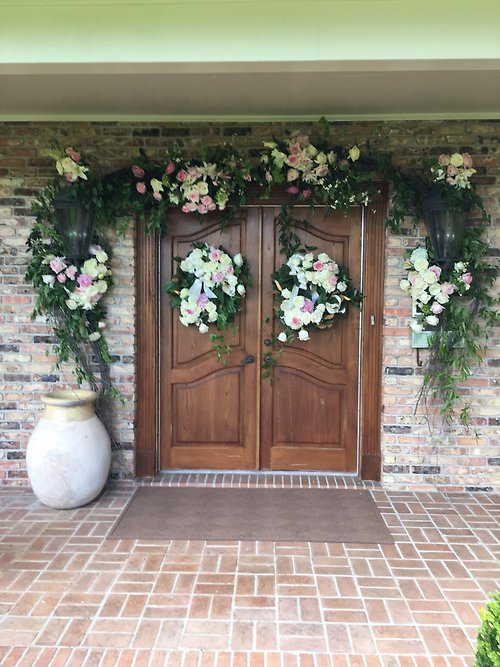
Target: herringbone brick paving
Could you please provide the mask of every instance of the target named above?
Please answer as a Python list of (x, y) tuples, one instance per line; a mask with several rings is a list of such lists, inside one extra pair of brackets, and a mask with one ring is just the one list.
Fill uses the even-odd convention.
[(52, 510), (41, 505), (28, 489), (0, 488), (0, 665), (5, 666), (61, 666), (274, 667), (332, 667), (350, 666), (455, 667), (472, 666), (479, 612), (491, 591), (499, 589), (499, 497), (482, 493), (400, 492), (385, 490), (377, 484), (323, 475), (250, 475), (210, 474), (170, 474), (145, 483), (240, 486), (368, 487), (395, 539), (395, 545), (303, 543), (106, 540), (106, 535), (133, 492), (134, 484), (111, 484), (97, 501), (77, 510)]

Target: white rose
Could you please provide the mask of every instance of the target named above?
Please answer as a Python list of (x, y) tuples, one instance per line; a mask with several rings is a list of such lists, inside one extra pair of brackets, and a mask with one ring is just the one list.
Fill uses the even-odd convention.
[(246, 292), (246, 290), (244, 285), (240, 284), (237, 287), (237, 291), (242, 297)]
[(95, 284), (96, 288), (99, 293), (103, 294), (107, 291), (108, 287), (108, 286), (106, 282), (102, 280), (100, 280)]
[(243, 263), (243, 258), (241, 254), (239, 253), (233, 257), (233, 261), (236, 266), (241, 267)]
[(106, 252), (102, 250), (101, 250), (97, 252), (95, 256), (98, 262), (102, 264), (106, 262), (108, 260), (108, 256)]
[(98, 332), (92, 332), (89, 336), (89, 341), (94, 342), (101, 338), (101, 334)]
[(204, 180), (197, 185), (197, 189), (200, 194), (200, 195), (204, 195), (208, 194), (208, 185)]
[(78, 306), (78, 305), (75, 300), (70, 298), (71, 299), (66, 300), (66, 306), (71, 310), (76, 310)]
[(341, 281), (337, 283), (337, 287), (336, 285), (338, 291), (343, 292), (347, 289), (347, 286), (345, 282)]
[(459, 153), (453, 153), (450, 158), (450, 164), (454, 166), (455, 167), (459, 167), (463, 166), (463, 156)]
[(437, 282), (437, 277), (436, 275), (433, 271), (427, 270), (422, 274), (422, 277), (427, 284), (433, 284)]
[(277, 337), (279, 341), (285, 343), (287, 340), (287, 336), (285, 332), (281, 332)]
[(299, 340), (304, 341), (306, 341), (310, 339), (310, 338), (309, 334), (307, 330), (302, 329), (298, 332), (298, 336)]
[(408, 280), (404, 279), (400, 281), (400, 287), (403, 291), (407, 292), (410, 290), (411, 286), (410, 282)]
[(426, 317), (425, 320), (429, 325), (433, 326), (437, 326), (439, 323), (439, 318), (435, 315), (430, 315)]
[(413, 264), (417, 259), (422, 258), (426, 259), (428, 258), (428, 254), (426, 249), (422, 247), (418, 247), (420, 248), (416, 248), (411, 254), (410, 259)]
[(360, 150), (357, 146), (353, 146), (349, 151), (349, 157), (353, 162), (358, 160), (360, 156)]
[(418, 257), (414, 262), (414, 264), (416, 271), (421, 272), (426, 271), (429, 265), (427, 259), (426, 259), (422, 257)]
[(411, 319), (409, 324), (411, 329), (417, 333), (422, 332), (423, 328), (415, 319)]
[(202, 333), (203, 334), (208, 332), (209, 328), (206, 324), (202, 323), (201, 323), (198, 328), (200, 333)]

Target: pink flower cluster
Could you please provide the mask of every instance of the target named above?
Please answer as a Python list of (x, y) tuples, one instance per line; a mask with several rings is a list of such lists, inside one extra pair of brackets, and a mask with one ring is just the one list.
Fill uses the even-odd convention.
[(154, 200), (161, 201), (166, 198), (169, 203), (175, 206), (180, 205), (182, 212), (204, 214), (217, 210), (225, 210), (230, 194), (234, 191), (236, 180), (230, 169), (238, 169), (239, 174), (243, 180), (251, 181), (250, 172), (244, 167), (239, 168), (236, 161), (225, 163), (221, 165), (204, 161), (201, 165), (185, 164), (171, 160), (164, 169), (161, 178), (151, 178), (146, 182), (146, 171), (138, 165), (132, 165), (132, 173), (138, 180), (134, 187), (141, 196), (151, 193)]
[(457, 152), (450, 155), (446, 154), (442, 154), (438, 157), (437, 164), (431, 166), (431, 172), (436, 182), (444, 182), (453, 187), (460, 189), (471, 189), (470, 177), (477, 171), (473, 168), (473, 162), (471, 156), (467, 153), (462, 154)]

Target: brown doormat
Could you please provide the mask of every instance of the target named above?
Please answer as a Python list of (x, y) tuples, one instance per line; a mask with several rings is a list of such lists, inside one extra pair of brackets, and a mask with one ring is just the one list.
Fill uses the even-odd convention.
[(394, 542), (369, 492), (365, 490), (220, 488), (178, 487), (153, 487), (139, 488), (107, 537), (116, 539), (179, 540), (207, 540), (333, 542), (374, 544)]

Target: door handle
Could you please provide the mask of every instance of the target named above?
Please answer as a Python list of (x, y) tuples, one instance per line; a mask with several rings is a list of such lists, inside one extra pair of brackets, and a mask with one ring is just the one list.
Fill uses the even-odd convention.
[(251, 364), (255, 362), (255, 356), (250, 354), (251, 355), (249, 355), (243, 359), (241, 363), (244, 364)]

